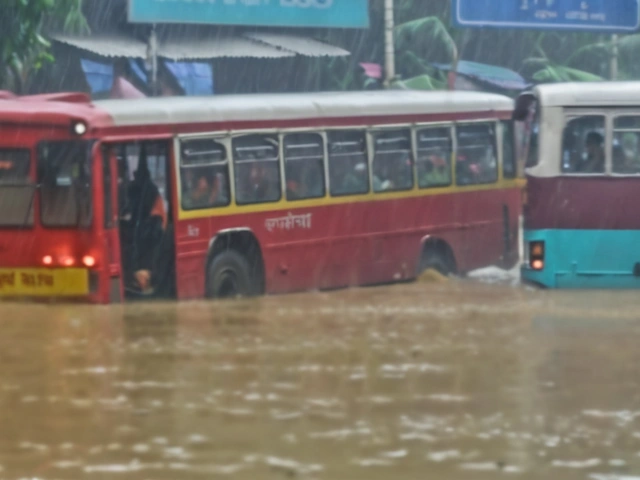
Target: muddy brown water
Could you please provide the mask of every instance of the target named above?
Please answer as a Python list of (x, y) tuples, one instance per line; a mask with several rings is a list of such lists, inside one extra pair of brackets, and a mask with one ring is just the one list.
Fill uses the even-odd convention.
[(245, 302), (139, 304), (122, 307), (0, 304), (0, 479), (291, 479), (432, 479), (555, 478), (607, 480), (640, 478), (640, 301), (636, 292), (545, 292), (459, 281), (262, 298)]

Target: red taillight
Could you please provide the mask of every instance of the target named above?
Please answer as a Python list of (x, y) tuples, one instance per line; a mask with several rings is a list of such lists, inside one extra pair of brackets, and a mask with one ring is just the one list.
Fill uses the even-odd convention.
[(53, 257), (50, 255), (45, 255), (42, 259), (42, 261), (43, 265), (48, 266), (52, 265), (53, 263)]
[(533, 260), (531, 263), (532, 268), (535, 270), (543, 270), (544, 268), (544, 264), (543, 260), (542, 260), (536, 259), (538, 260)]
[(545, 261), (545, 243), (542, 241), (534, 241), (529, 243), (529, 259), (530, 267), (535, 270), (539, 271), (544, 269)]
[(61, 257), (60, 258), (60, 263), (62, 266), (69, 267), (73, 266), (75, 262), (74, 258), (71, 256), (63, 256)]
[(89, 255), (85, 255), (82, 259), (82, 263), (87, 267), (90, 268), (96, 265), (96, 260), (93, 256)]

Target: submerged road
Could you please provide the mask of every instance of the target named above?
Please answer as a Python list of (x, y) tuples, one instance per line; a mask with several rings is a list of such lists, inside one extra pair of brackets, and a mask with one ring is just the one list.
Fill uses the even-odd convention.
[(546, 292), (459, 280), (443, 283), (422, 283), (324, 293), (270, 297), (244, 302), (154, 304), (108, 307), (0, 304), (0, 479), (266, 479), (299, 478), (337, 480), (547, 478), (608, 480), (640, 478), (640, 298), (636, 292)]

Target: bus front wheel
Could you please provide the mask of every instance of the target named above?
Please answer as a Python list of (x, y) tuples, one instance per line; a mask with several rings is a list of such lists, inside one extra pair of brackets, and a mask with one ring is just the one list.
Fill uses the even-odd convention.
[(228, 298), (247, 297), (254, 294), (254, 287), (249, 264), (243, 255), (233, 250), (227, 250), (215, 256), (208, 267), (207, 278), (206, 293), (208, 298)]

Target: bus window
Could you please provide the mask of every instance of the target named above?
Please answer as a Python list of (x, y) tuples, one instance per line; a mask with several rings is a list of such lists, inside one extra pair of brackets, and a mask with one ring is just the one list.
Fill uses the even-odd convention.
[(30, 152), (26, 149), (0, 149), (0, 226), (33, 226), (33, 198), (35, 191), (35, 184), (29, 179), (30, 159)]
[(516, 178), (517, 174), (517, 169), (515, 149), (514, 147), (515, 141), (515, 135), (513, 122), (509, 121), (501, 121), (502, 137), (502, 151), (503, 163), (502, 168), (503, 174), (503, 178), (510, 179)]
[(329, 172), (331, 181), (330, 185), (331, 195), (336, 196), (363, 194), (369, 192), (369, 179), (367, 150), (365, 133), (361, 131), (336, 131), (328, 133)]
[(225, 206), (230, 203), (229, 180), (229, 168), (226, 147), (222, 144), (212, 139), (195, 139), (181, 141), (181, 166), (182, 208), (186, 210)]
[(418, 183), (420, 188), (440, 187), (451, 185), (451, 171), (452, 141), (450, 128), (444, 127), (438, 127), (436, 128), (428, 128), (417, 131), (417, 161)]
[(585, 116), (569, 118), (566, 123), (563, 134), (562, 155), (562, 173), (579, 173), (584, 174), (605, 173), (605, 117), (598, 115)]
[(619, 174), (640, 174), (640, 116), (621, 116), (614, 119), (613, 156), (613, 172)]
[(539, 147), (540, 125), (540, 110), (537, 101), (531, 102), (528, 116), (525, 122), (525, 134), (523, 137), (524, 143), (523, 148), (525, 159), (525, 168), (529, 168), (537, 166), (539, 162)]
[(395, 191), (408, 190), (413, 188), (413, 172), (411, 138), (411, 132), (408, 130), (397, 130), (374, 133), (373, 186), (374, 192)]
[(496, 154), (495, 129), (494, 124), (477, 124), (473, 125), (457, 126), (457, 140), (458, 146), (456, 158), (456, 177), (458, 185), (464, 185), (483, 184), (496, 182), (498, 178), (498, 168)]
[(86, 227), (90, 226), (92, 218), (91, 183), (90, 143), (77, 141), (61, 141), (41, 143), (38, 148), (38, 181), (40, 188), (41, 221), (44, 226), (53, 227), (73, 227), (77, 226)]
[(271, 202), (275, 202), (281, 199), (281, 187), (279, 165), (279, 145), (277, 137), (272, 135), (249, 135), (234, 138), (232, 141), (233, 157), (235, 173), (236, 201), (238, 205)]
[(296, 133), (284, 136), (284, 154), (287, 194), (287, 200), (297, 200), (323, 197), (325, 193), (324, 164), (324, 143), (321, 135), (314, 133)]

